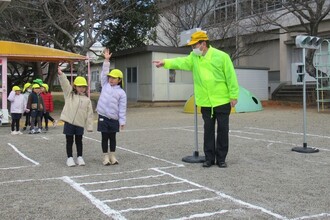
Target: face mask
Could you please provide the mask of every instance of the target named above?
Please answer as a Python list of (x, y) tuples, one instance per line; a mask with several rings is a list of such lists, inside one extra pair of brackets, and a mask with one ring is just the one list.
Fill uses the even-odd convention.
[(28, 92), (32, 92), (32, 89), (27, 89)]
[(202, 56), (203, 55), (203, 51), (201, 50), (199, 49), (201, 48), (194, 48), (193, 51), (197, 56)]

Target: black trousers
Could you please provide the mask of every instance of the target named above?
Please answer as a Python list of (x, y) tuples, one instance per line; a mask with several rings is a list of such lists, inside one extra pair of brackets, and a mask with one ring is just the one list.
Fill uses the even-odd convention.
[(50, 112), (44, 112), (41, 118), (41, 120), (42, 122), (44, 118), (45, 122), (45, 128), (48, 128), (48, 120), (52, 121), (54, 124), (55, 119), (50, 116)]
[(103, 153), (107, 153), (110, 146), (110, 152), (115, 152), (116, 148), (116, 132), (101, 132), (102, 136), (102, 141), (101, 146), (102, 144), (102, 149)]
[(84, 136), (80, 135), (66, 135), (66, 147), (67, 157), (73, 157), (73, 148), (74, 138), (75, 136), (75, 141), (77, 153), (77, 157), (82, 156), (83, 152), (83, 148), (82, 137)]
[[(205, 159), (208, 161), (220, 163), (218, 162), (225, 162), (228, 151), (229, 145), (229, 117), (231, 109), (230, 103), (226, 104), (211, 108), (212, 107), (201, 107), (201, 111), (204, 122), (204, 149)], [(215, 137), (215, 122), (217, 122), (217, 137)]]

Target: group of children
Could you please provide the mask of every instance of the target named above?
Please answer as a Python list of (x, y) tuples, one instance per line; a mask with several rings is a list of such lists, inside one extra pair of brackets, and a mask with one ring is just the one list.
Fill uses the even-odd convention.
[(11, 103), (10, 111), (12, 120), (11, 123), (11, 135), (19, 135), (23, 134), (20, 130), (20, 120), (22, 116), (25, 116), (25, 121), (24, 126), (22, 130), (25, 131), (29, 125), (29, 134), (41, 133), (43, 128), (42, 125), (43, 118), (45, 122), (45, 130), (48, 131), (48, 124), (49, 120), (53, 122), (53, 126), (56, 126), (57, 122), (55, 119), (50, 116), (50, 112), (53, 112), (54, 107), (53, 104), (53, 98), (51, 93), (47, 84), (43, 83), (41, 79), (37, 79), (33, 81), (33, 84), (29, 83), (24, 84), (23, 90), (18, 86), (13, 86), (12, 90), (9, 95), (8, 99)]
[[(127, 99), (125, 91), (123, 89), (123, 73), (118, 69), (114, 69), (110, 71), (110, 62), (111, 54), (108, 48), (103, 53), (105, 59), (102, 66), (101, 79), (102, 89), (96, 109), (98, 117), (97, 131), (101, 132), (101, 147), (103, 154), (102, 164), (106, 166), (118, 164), (118, 161), (115, 156), (116, 146), (116, 133), (123, 129), (126, 123), (126, 119)], [(76, 76), (72, 86), (60, 67), (58, 67), (58, 78), (63, 92), (65, 104), (61, 113), (60, 120), (64, 121), (63, 133), (66, 139), (66, 148), (67, 158), (66, 165), (70, 167), (78, 165), (84, 166), (85, 162), (83, 158), (83, 144), (82, 140), (85, 128), (89, 132), (93, 132), (93, 114), (92, 103), (88, 95), (87, 89), (88, 85), (86, 79), (81, 76)], [(24, 85), (23, 94), (18, 86), (14, 86), (12, 91), (9, 95), (8, 100), (11, 101), (12, 134), (22, 134), (19, 129), (19, 122), (23, 112), (26, 116), (25, 128), (30, 125), (31, 129), (30, 133), (41, 133), (41, 121), (43, 116), (45, 119), (45, 129), (48, 130), (48, 118), (56, 124), (54, 119), (50, 117), (49, 113), (53, 111), (53, 102), (51, 93), (48, 90), (48, 85), (35, 81), (33, 85), (28, 83)], [(76, 146), (77, 156), (76, 160), (73, 159), (73, 146), (74, 142)]]

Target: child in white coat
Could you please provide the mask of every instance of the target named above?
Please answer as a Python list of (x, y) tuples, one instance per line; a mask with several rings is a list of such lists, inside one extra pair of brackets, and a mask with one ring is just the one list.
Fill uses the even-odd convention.
[(26, 104), (23, 93), (22, 95), (21, 92), (21, 88), (18, 86), (13, 86), (13, 88), (8, 97), (8, 99), (11, 103), (10, 110), (12, 120), (11, 125), (11, 133), (12, 135), (16, 135), (19, 134), (19, 135), (23, 134), (20, 130), (20, 120), (22, 116), (22, 115), (26, 109)]
[(64, 121), (64, 125), (63, 132), (66, 136), (67, 166), (71, 167), (77, 165), (73, 159), (73, 154), (72, 149), (74, 141), (75, 141), (77, 152), (77, 161), (76, 161), (79, 166), (84, 166), (85, 164), (82, 156), (83, 152), (83, 144), (82, 140), (84, 132), (84, 128), (86, 127), (88, 132), (93, 132), (93, 113), (92, 104), (90, 99), (87, 95), (87, 82), (85, 78), (81, 76), (77, 76), (74, 81), (72, 86), (64, 73), (62, 72), (60, 66), (58, 69), (58, 76), (60, 84), (64, 94), (65, 104), (61, 113), (60, 119)]

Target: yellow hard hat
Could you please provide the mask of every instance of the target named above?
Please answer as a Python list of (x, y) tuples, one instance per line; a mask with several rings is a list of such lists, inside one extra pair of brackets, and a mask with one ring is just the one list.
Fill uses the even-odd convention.
[(31, 86), (31, 83), (25, 83), (23, 88), (23, 92), (25, 92), (26, 89)]
[(21, 91), (21, 88), (18, 86), (13, 86), (12, 90), (15, 91)]
[(33, 84), (32, 89), (40, 88), (40, 85), (36, 83), (37, 84)]
[(112, 70), (108, 73), (108, 77), (109, 76), (117, 78), (121, 78), (122, 79), (123, 78), (123, 74), (122, 71), (121, 71), (118, 69), (114, 69)]
[(87, 86), (87, 82), (85, 78), (81, 76), (77, 76), (75, 79), (73, 84), (76, 86)]
[(49, 88), (48, 84), (43, 83), (41, 86), (45, 88), (45, 89), (47, 93)]

